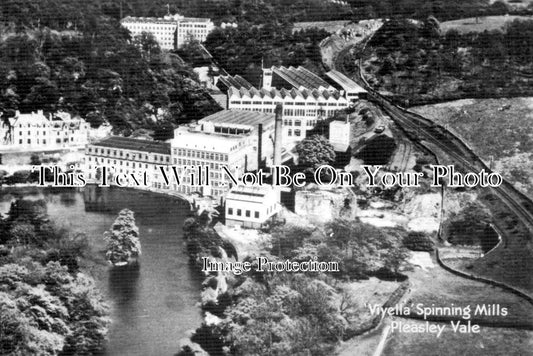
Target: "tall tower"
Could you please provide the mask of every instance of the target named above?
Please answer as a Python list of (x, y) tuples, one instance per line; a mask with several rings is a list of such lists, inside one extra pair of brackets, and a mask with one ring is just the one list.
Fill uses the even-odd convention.
[(270, 90), (272, 85), (272, 76), (273, 70), (272, 72), (272, 67), (268, 68), (264, 68), (263, 65), (263, 61), (262, 63), (262, 88), (264, 88), (268, 90)]
[(282, 123), (283, 108), (282, 104), (277, 104), (275, 110), (275, 129), (274, 146), (274, 150), (273, 165), (281, 165), (282, 163), (281, 155), (282, 149), (282, 129), (283, 121)]

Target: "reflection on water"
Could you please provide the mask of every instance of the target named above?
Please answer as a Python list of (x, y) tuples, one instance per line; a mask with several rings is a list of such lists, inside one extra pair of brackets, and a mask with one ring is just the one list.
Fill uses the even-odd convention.
[(109, 291), (112, 298), (118, 307), (122, 309), (132, 308), (131, 303), (137, 299), (137, 292), (140, 273), (140, 265), (131, 265), (129, 266), (124, 266), (111, 268), (109, 271)]
[[(48, 213), (55, 222), (73, 232), (85, 232), (90, 239), (91, 247), (90, 261), (84, 270), (95, 278), (98, 286), (110, 304), (112, 321), (106, 355), (172, 355), (178, 351), (179, 340), (185, 337), (187, 332), (199, 326), (202, 321), (198, 305), (202, 277), (190, 269), (180, 226), (189, 212), (188, 204), (168, 197), (126, 189), (86, 187), (83, 192), (63, 189), (53, 191), (34, 189), (0, 191), (0, 213), (7, 213), (11, 201), (18, 197), (29, 199), (45, 199), (48, 204)], [(112, 268), (105, 262), (105, 244), (103, 238), (104, 231), (108, 230), (119, 212), (124, 207), (135, 212), (136, 223), (139, 228), (142, 250), (139, 267)]]

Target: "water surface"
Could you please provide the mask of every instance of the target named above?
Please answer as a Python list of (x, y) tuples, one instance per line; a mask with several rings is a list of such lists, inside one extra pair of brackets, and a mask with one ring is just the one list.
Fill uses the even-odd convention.
[[(84, 232), (89, 236), (91, 243), (90, 261), (84, 263), (85, 270), (94, 277), (100, 290), (110, 304), (112, 321), (106, 355), (173, 355), (179, 351), (179, 340), (187, 336), (187, 332), (201, 325), (201, 316), (198, 304), (202, 277), (190, 268), (185, 250), (181, 227), (189, 211), (188, 203), (164, 196), (127, 189), (86, 187), (83, 192), (64, 189), (54, 191), (34, 189), (11, 190), (1, 189), (0, 194), (0, 213), (8, 212), (10, 202), (19, 197), (30, 199), (45, 199), (48, 204), (48, 214), (53, 221), (73, 232)], [(137, 227), (139, 227), (142, 251), (139, 269), (113, 269), (105, 263), (103, 233), (110, 228), (119, 211), (125, 207), (134, 211)]]

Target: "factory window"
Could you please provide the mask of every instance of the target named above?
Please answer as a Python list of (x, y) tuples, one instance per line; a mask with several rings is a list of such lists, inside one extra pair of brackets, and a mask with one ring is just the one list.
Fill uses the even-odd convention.
[(299, 136), (301, 135), (301, 131), (299, 130), (294, 130), (295, 137), (296, 136), (300, 137)]
[(294, 126), (301, 126), (301, 120), (295, 120)]
[(260, 101), (254, 101), (253, 104), (256, 105), (260, 105), (263, 103)]
[(242, 213), (241, 209), (237, 209), (237, 216), (241, 216), (242, 214)]
[(259, 217), (259, 212), (257, 211), (254, 212), (254, 216), (257, 220)]
[(246, 217), (250, 217), (250, 210), (246, 210)]
[(290, 128), (288, 131), (288, 136), (292, 136), (292, 131)]
[(228, 208), (228, 215), (233, 215), (233, 208)]

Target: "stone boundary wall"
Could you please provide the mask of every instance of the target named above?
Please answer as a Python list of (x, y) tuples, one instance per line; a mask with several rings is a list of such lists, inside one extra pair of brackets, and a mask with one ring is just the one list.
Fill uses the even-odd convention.
[[(410, 288), (410, 283), (407, 279), (406, 281), (402, 282), (399, 287), (395, 290), (383, 305), (382, 308), (387, 308), (395, 306), (404, 296)], [(346, 341), (354, 337), (362, 335), (371, 331), (377, 328), (381, 323), (384, 318), (385, 314), (381, 315), (376, 315), (372, 320), (369, 326), (358, 329), (348, 333), (344, 336), (343, 341)]]

